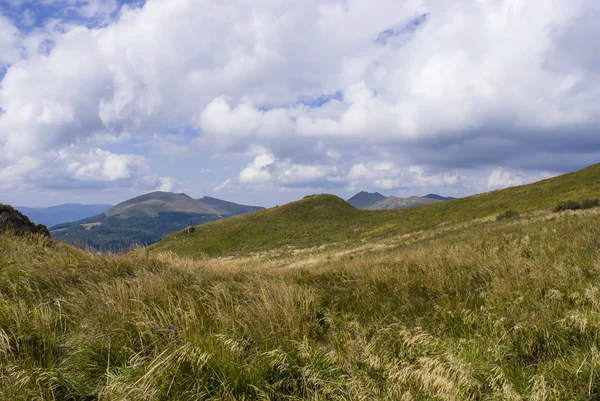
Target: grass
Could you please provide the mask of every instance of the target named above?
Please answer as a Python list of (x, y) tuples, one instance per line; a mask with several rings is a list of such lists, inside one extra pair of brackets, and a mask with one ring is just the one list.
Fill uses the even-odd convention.
[(121, 256), (92, 255), (41, 237), (0, 234), (0, 399), (13, 400), (525, 400), (588, 400), (600, 394), (600, 214), (594, 209), (561, 213), (541, 212), (453, 231), (441, 237), (437, 230), (366, 242), (362, 246), (302, 248), (273, 259), (271, 252), (236, 258), (199, 257), (193, 261), (170, 253), (141, 251)]
[(596, 199), (600, 197), (600, 163), (576, 172), (518, 187), (476, 195), (447, 202), (401, 210), (367, 211), (354, 209), (339, 198), (331, 195), (316, 195), (293, 203), (259, 212), (213, 222), (197, 227), (193, 235), (184, 235), (180, 232), (172, 234), (150, 248), (159, 251), (172, 251), (178, 254), (193, 257), (248, 254), (292, 246), (296, 248), (308, 248), (326, 244), (362, 241), (366, 237), (373, 240), (395, 237), (424, 230), (432, 230), (443, 226), (473, 222), (478, 219), (495, 218), (498, 214), (510, 209), (523, 213), (539, 210), (552, 210), (557, 204), (574, 199)]

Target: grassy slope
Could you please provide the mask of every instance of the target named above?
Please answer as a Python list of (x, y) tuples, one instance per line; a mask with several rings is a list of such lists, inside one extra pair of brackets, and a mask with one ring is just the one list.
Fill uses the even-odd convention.
[[(20, 237), (0, 232), (0, 399), (17, 401), (34, 400), (372, 400), (588, 400), (600, 393), (600, 307), (600, 215), (595, 211), (542, 215), (480, 226), (461, 233), (393, 250), (377, 251), (377, 242), (369, 252), (328, 254), (322, 250), (306, 251), (279, 262), (258, 258), (231, 260), (218, 259), (184, 260), (167, 254), (139, 253), (116, 257), (90, 255), (36, 236)], [(317, 257), (322, 258), (309, 268), (297, 267)], [(357, 212), (348, 208), (347, 217)]]
[(190, 256), (234, 254), (267, 250), (289, 245), (299, 248), (308, 247), (347, 240), (378, 239), (433, 228), (441, 224), (459, 223), (498, 214), (509, 208), (516, 209), (521, 213), (552, 208), (559, 202), (571, 199), (600, 198), (600, 163), (579, 171), (528, 185), (476, 195), (451, 201), (412, 209), (385, 211), (362, 211), (351, 208), (340, 199), (330, 195), (308, 197), (300, 201), (248, 215), (225, 219), (198, 227), (193, 235), (172, 234), (151, 248), (155, 250), (170, 250), (182, 255)]

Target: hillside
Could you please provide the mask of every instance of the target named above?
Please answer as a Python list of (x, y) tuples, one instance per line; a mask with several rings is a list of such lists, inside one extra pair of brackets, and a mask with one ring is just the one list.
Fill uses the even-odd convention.
[(368, 210), (392, 210), (410, 208), (427, 205), (433, 204), (441, 202), (441, 200), (439, 200), (423, 197), (418, 197), (402, 198), (390, 196), (364, 209)]
[[(440, 225), (462, 224), (476, 219), (491, 218), (508, 209), (514, 209), (521, 213), (551, 209), (558, 203), (573, 199), (580, 201), (587, 198), (600, 198), (600, 163), (576, 172), (522, 186), (495, 191), (412, 209), (376, 211), (363, 211), (351, 208), (339, 198), (329, 195), (313, 196), (281, 207), (203, 225), (190, 235), (172, 234), (151, 248), (155, 250), (169, 250), (188, 256), (232, 254), (262, 251), (289, 245), (300, 248), (350, 240), (354, 241), (375, 238), (384, 238), (434, 228)], [(327, 218), (322, 218), (325, 209)]]
[(164, 242), (156, 245), (156, 249), (168, 250), (187, 255), (207, 253), (218, 254), (232, 250), (239, 251), (251, 251), (286, 246), (306, 247), (321, 243), (334, 242), (344, 238), (332, 231), (332, 226), (342, 231), (351, 230), (361, 212), (338, 197), (331, 195), (314, 195), (295, 202), (250, 214), (233, 217), (214, 222), (206, 229), (197, 226), (193, 234), (171, 233)]
[(186, 227), (198, 225), (225, 217), (262, 209), (258, 207), (241, 205), (212, 198), (194, 199), (184, 194), (177, 194), (165, 192), (153, 192), (129, 200), (119, 204), (107, 211), (96, 216), (65, 224), (56, 225), (51, 228), (51, 234), (56, 239), (83, 248), (104, 251), (119, 251), (128, 250), (132, 247), (150, 245), (162, 239), (169, 233), (180, 230)]
[[(540, 205), (528, 198), (521, 208), (545, 211), (512, 220), (473, 226), (463, 231), (437, 236), (438, 228), (388, 240), (369, 236), (364, 244), (328, 249), (320, 246), (286, 254), (271, 252), (252, 257), (183, 259), (172, 254), (141, 251), (108, 257), (86, 253), (37, 235), (0, 234), (0, 400), (298, 400), (592, 400), (600, 391), (598, 341), (600, 322), (600, 246), (600, 215), (598, 209), (561, 213), (546, 210), (556, 199), (538, 198)], [(301, 218), (311, 218), (316, 235), (326, 235), (325, 226), (361, 216), (391, 213), (357, 211), (338, 197), (310, 197), (296, 204), (207, 224), (211, 226), (277, 213), (289, 223), (298, 224)], [(579, 197), (598, 191), (587, 183), (563, 177), (562, 187), (575, 184), (557, 197)], [(555, 184), (535, 187), (526, 193), (550, 195), (547, 189), (558, 190)], [(513, 194), (501, 192), (507, 203)]]
[(46, 237), (50, 237), (50, 234), (46, 226), (32, 222), (28, 217), (19, 211), (8, 205), (0, 204), (0, 235), (6, 233), (11, 233), (17, 235), (32, 234), (39, 234)]
[(58, 224), (76, 221), (101, 214), (111, 208), (113, 205), (102, 205), (64, 204), (55, 206), (43, 208), (15, 207), (36, 223), (45, 225), (49, 227)]

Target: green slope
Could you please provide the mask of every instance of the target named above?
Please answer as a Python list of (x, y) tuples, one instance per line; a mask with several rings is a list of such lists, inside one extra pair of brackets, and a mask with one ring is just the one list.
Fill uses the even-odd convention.
[(165, 250), (192, 257), (204, 254), (221, 255), (260, 251), (289, 246), (300, 248), (347, 240), (355, 240), (370, 237), (382, 238), (435, 227), (442, 223), (463, 223), (473, 219), (496, 215), (508, 209), (515, 209), (521, 213), (553, 208), (557, 203), (572, 199), (600, 198), (600, 163), (582, 170), (531, 184), (472, 196), (411, 209), (374, 211), (357, 210), (341, 199), (331, 195), (317, 195), (279, 207), (259, 212), (209, 223), (196, 228), (193, 234), (172, 233), (149, 250)]

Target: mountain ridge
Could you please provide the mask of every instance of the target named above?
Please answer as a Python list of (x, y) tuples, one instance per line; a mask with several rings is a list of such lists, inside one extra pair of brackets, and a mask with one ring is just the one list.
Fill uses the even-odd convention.
[(119, 251), (126, 250), (134, 246), (141, 246), (150, 245), (158, 241), (171, 232), (180, 230), (189, 226), (194, 226), (222, 218), (264, 209), (260, 207), (242, 205), (214, 198), (207, 197), (200, 199), (195, 199), (184, 193), (175, 193), (159, 191), (141, 195), (122, 202), (108, 210), (95, 216), (68, 223), (55, 225), (50, 228), (52, 236), (59, 240), (76, 246), (104, 251)]
[(450, 197), (445, 197), (435, 194), (429, 194), (423, 197), (417, 196), (413, 196), (406, 198), (391, 196), (385, 196), (378, 192), (370, 193), (365, 191), (361, 191), (347, 200), (347, 202), (358, 209), (369, 210), (386, 210), (401, 209), (421, 206), (436, 203), (440, 201), (447, 201), (457, 199)]

